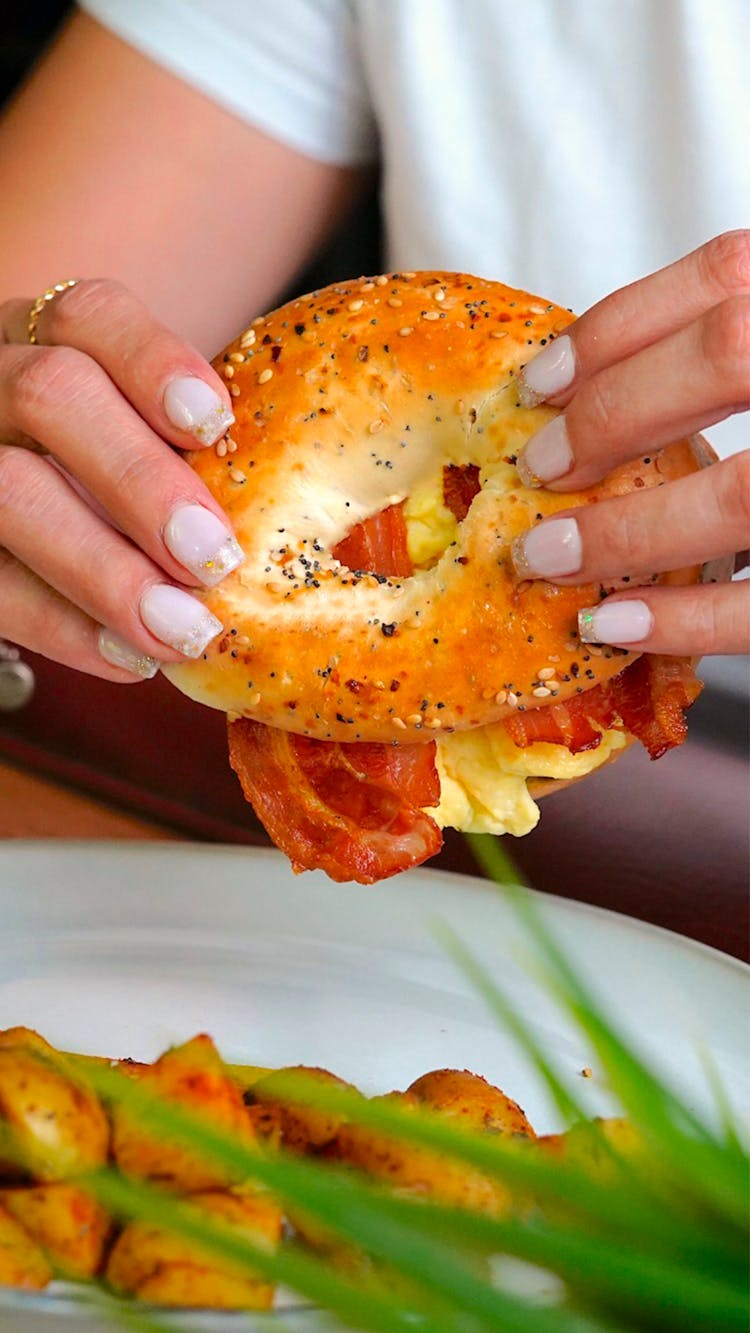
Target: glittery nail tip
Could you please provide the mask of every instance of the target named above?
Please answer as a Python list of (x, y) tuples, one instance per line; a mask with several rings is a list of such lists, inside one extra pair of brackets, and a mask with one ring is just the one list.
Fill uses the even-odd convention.
[(521, 453), (517, 460), (516, 468), (517, 474), (523, 486), (527, 488), (538, 488), (542, 486), (542, 481), (533, 471), (528, 465), (523, 453)]
[(595, 631), (594, 614), (594, 609), (588, 608), (583, 608), (578, 613), (578, 634), (581, 641), (588, 643), (598, 643), (599, 639)]
[(209, 587), (215, 586), (226, 576), (241, 565), (245, 559), (245, 554), (238, 542), (233, 538), (228, 538), (211, 558), (201, 563), (195, 571), (205, 585)]
[(511, 543), (510, 552), (513, 565), (518, 576), (522, 579), (531, 578), (535, 577), (535, 573), (532, 569), (527, 557), (525, 541), (525, 534), (515, 538)]
[(101, 628), (98, 633), (97, 640), (98, 651), (104, 660), (113, 665), (145, 680), (153, 678), (159, 669), (160, 665), (159, 661), (133, 647), (118, 635), (105, 628)]
[(212, 445), (228, 431), (235, 420), (234, 415), (226, 405), (221, 403), (209, 412), (193, 430), (194, 437), (201, 443), (207, 446)]
[(531, 386), (527, 384), (523, 371), (521, 371), (516, 382), (516, 387), (518, 400), (522, 408), (529, 409), (535, 408), (544, 401), (544, 395), (534, 390)]
[(184, 655), (190, 658), (198, 658), (207, 646), (222, 630), (222, 624), (207, 608), (196, 621), (193, 627), (179, 639), (172, 640), (172, 646)]

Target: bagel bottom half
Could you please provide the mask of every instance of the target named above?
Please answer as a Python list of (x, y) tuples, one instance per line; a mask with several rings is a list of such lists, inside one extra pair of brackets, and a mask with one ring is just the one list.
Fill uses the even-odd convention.
[[(258, 816), (297, 869), (322, 868), (333, 878), (373, 882), (420, 863), (440, 849), (442, 828), (523, 835), (539, 820), (535, 798), (585, 776), (623, 752), (636, 736), (656, 758), (685, 737), (684, 711), (701, 690), (690, 662), (582, 643), (577, 634), (577, 612), (619, 586), (565, 586), (518, 578), (511, 559), (511, 543), (520, 533), (552, 514), (681, 478), (714, 460), (705, 441), (682, 441), (624, 466), (587, 491), (564, 495), (523, 485), (516, 463), (525, 441), (556, 413), (545, 405), (530, 405), (518, 382), (524, 363), (571, 322), (570, 312), (514, 289), (463, 274), (410, 273), (355, 280), (302, 297), (255, 321), (214, 362), (230, 387), (236, 419), (230, 435), (189, 459), (229, 515), (246, 556), (245, 564), (201, 594), (225, 629), (195, 661), (165, 667), (165, 674), (187, 694), (229, 715), (230, 759)], [(698, 568), (654, 575), (650, 582), (692, 583), (701, 576)]]

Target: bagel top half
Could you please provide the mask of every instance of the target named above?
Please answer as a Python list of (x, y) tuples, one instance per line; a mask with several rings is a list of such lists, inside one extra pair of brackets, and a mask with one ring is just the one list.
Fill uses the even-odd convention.
[[(556, 414), (553, 408), (521, 404), (517, 376), (525, 363), (574, 319), (570, 311), (518, 290), (461, 273), (399, 273), (330, 286), (255, 320), (213, 363), (229, 384), (236, 421), (228, 438), (189, 459), (228, 514), (247, 557), (243, 565), (201, 596), (225, 628), (197, 661), (165, 665), (164, 672), (187, 695), (225, 712), (324, 740), (404, 743), (489, 725), (515, 709), (552, 706), (619, 673), (635, 656), (617, 648), (591, 649), (577, 639), (577, 611), (598, 601), (607, 589), (519, 580), (511, 561), (510, 544), (522, 532), (550, 514), (688, 474), (707, 462), (699, 443), (684, 441), (624, 466), (587, 491), (562, 494), (522, 487), (515, 464), (524, 442)], [(439, 485), (444, 466), (476, 464), (482, 489), (442, 550), (409, 578), (391, 579), (350, 570), (331, 554), (356, 524), (392, 505)], [(661, 576), (661, 581), (694, 581), (699, 569)], [(539, 675), (552, 659), (555, 679)]]

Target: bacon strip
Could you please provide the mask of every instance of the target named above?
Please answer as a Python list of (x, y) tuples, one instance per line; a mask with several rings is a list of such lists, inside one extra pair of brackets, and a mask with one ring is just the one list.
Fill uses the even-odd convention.
[(352, 528), (351, 532), (331, 550), (333, 557), (355, 572), (365, 572), (397, 578), (410, 576), (413, 572), (413, 567), (408, 551), (406, 525), (402, 502), (391, 506)]
[(366, 885), (391, 876), (436, 854), (442, 845), (442, 831), (421, 806), (438, 804), (440, 793), (435, 763), (435, 743), (397, 747), (354, 742), (345, 745), (302, 737), (244, 719), (228, 723), (230, 762), (240, 778), (243, 790), (274, 842), (288, 855), (295, 870), (321, 868), (336, 881), (355, 880)]
[(685, 741), (688, 730), (684, 712), (696, 699), (702, 688), (689, 659), (651, 655), (644, 655), (610, 680), (565, 703), (515, 713), (503, 722), (514, 744), (522, 748), (539, 741), (563, 745), (574, 754), (598, 746), (603, 729), (617, 727), (627, 731), (641, 741), (653, 760)]
[[(440, 783), (435, 763), (436, 743), (398, 746), (355, 742), (344, 744), (320, 741), (242, 719), (228, 723), (230, 762), (237, 773), (245, 795), (276, 845), (287, 854), (295, 870), (321, 868), (334, 880), (372, 883), (424, 862), (439, 851), (443, 843), (440, 828), (423, 809), (440, 803)], [(414, 570), (407, 550), (407, 533), (402, 504), (397, 504), (356, 526), (334, 549), (333, 556), (353, 570), (406, 578)]]
[(443, 491), (443, 503), (451, 511), (458, 522), (463, 521), (475, 497), (481, 489), (479, 478), (480, 468), (473, 464), (459, 465), (451, 464), (443, 467), (442, 487)]

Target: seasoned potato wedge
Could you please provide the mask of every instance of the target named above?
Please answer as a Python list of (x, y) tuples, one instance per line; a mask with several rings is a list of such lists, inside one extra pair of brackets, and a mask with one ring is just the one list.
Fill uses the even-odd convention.
[(57, 1275), (70, 1278), (90, 1278), (99, 1270), (111, 1225), (110, 1217), (92, 1197), (73, 1184), (55, 1183), (0, 1190), (0, 1204), (25, 1230), (41, 1248)]
[(4, 1208), (0, 1206), (0, 1284), (27, 1290), (42, 1290), (52, 1278), (52, 1270), (41, 1250), (21, 1226)]
[[(229, 1074), (211, 1039), (205, 1035), (200, 1035), (183, 1045), (169, 1050), (139, 1076), (139, 1083), (168, 1100), (177, 1102), (196, 1115), (200, 1115), (237, 1141), (255, 1142), (255, 1135), (239, 1087)], [(119, 1107), (113, 1110), (113, 1153), (118, 1166), (126, 1175), (168, 1183), (173, 1189), (187, 1193), (221, 1187), (234, 1182), (231, 1172), (213, 1160), (202, 1158), (173, 1138), (168, 1142), (145, 1131), (131, 1112)]]
[[(17, 1027), (0, 1034), (0, 1125), (10, 1132), (15, 1152), (0, 1160), (0, 1179), (13, 1180), (25, 1173), (40, 1181), (51, 1182), (100, 1165), (107, 1160), (110, 1132), (103, 1106), (76, 1070), (37, 1034)], [(23, 1169), (19, 1169), (16, 1151), (20, 1157)]]
[(304, 1153), (318, 1152), (334, 1140), (345, 1120), (342, 1115), (292, 1101), (283, 1089), (283, 1078), (297, 1073), (322, 1084), (329, 1084), (355, 1091), (354, 1087), (327, 1070), (315, 1067), (297, 1066), (280, 1070), (257, 1081), (244, 1096), (252, 1108), (258, 1106), (276, 1114), (280, 1124), (282, 1145), (291, 1150)]
[[(275, 1288), (250, 1270), (216, 1258), (211, 1252), (166, 1230), (141, 1222), (127, 1225), (111, 1250), (105, 1277), (116, 1290), (163, 1305), (186, 1306), (206, 1305), (214, 1308), (270, 1309)], [(189, 1202), (194, 1208), (215, 1215), (248, 1239), (271, 1250), (279, 1244), (283, 1222), (281, 1209), (267, 1195), (246, 1190), (236, 1192), (209, 1191), (189, 1196)]]

